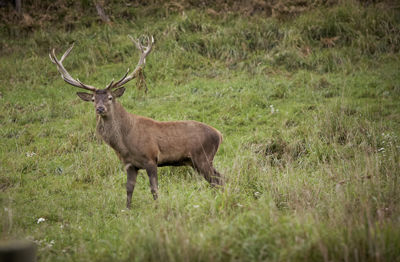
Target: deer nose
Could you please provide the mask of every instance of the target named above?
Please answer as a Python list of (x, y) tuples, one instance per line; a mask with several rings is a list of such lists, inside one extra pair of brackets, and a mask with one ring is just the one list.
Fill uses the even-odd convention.
[(96, 112), (100, 114), (105, 112), (105, 108), (102, 106), (100, 106), (96, 108)]

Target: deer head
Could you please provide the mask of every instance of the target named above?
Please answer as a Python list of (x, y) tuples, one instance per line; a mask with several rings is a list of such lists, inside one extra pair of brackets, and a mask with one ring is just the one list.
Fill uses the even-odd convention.
[(123, 77), (115, 83), (113, 79), (104, 90), (83, 83), (78, 79), (74, 79), (63, 66), (62, 62), (69, 54), (74, 46), (74, 44), (64, 53), (60, 60), (57, 59), (54, 48), (49, 55), (50, 59), (56, 66), (64, 81), (73, 86), (91, 91), (91, 93), (81, 92), (77, 92), (77, 94), (82, 100), (95, 103), (94, 104), (97, 114), (103, 117), (107, 116), (112, 110), (115, 99), (123, 95), (125, 90), (122, 86), (142, 73), (146, 60), (146, 56), (151, 52), (154, 41), (154, 37), (147, 37), (147, 46), (143, 47), (139, 39), (136, 40), (129, 36), (132, 41), (141, 52), (138, 64), (131, 74), (129, 68)]

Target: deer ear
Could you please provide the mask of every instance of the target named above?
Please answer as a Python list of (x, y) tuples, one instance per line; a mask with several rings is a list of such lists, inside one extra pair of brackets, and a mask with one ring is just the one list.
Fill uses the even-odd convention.
[(75, 93), (83, 100), (86, 101), (92, 101), (93, 95), (88, 93), (80, 92)]
[(125, 89), (126, 88), (122, 87), (120, 88), (119, 88), (115, 90), (112, 92), (113, 96), (117, 98), (122, 96), (124, 94), (125, 90)]

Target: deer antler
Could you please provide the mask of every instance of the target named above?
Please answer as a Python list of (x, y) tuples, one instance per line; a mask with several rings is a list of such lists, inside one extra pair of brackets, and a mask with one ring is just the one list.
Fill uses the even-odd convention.
[(74, 44), (72, 44), (72, 45), (63, 55), (60, 60), (58, 60), (55, 54), (55, 49), (53, 48), (51, 53), (49, 53), (50, 60), (56, 65), (59, 72), (64, 81), (71, 85), (91, 91), (95, 92), (98, 89), (94, 87), (83, 83), (77, 79), (72, 78), (72, 77), (64, 67), (62, 63), (64, 59), (68, 56), (74, 46)]
[(129, 35), (128, 36), (135, 45), (141, 52), (140, 58), (138, 63), (135, 69), (128, 75), (129, 71), (129, 67), (125, 74), (121, 79), (116, 82), (112, 81), (111, 82), (107, 87), (107, 89), (111, 89), (119, 87), (125, 84), (139, 75), (144, 67), (146, 62), (146, 56), (151, 52), (154, 41), (153, 35), (152, 37), (151, 35), (151, 39), (147, 36), (147, 41), (148, 45), (145, 47), (142, 46), (139, 39), (136, 40)]

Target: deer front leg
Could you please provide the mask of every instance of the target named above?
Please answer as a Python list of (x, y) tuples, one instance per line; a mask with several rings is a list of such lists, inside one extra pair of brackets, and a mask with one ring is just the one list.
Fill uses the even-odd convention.
[(131, 205), (132, 194), (136, 183), (136, 181), (138, 170), (137, 168), (131, 165), (129, 165), (127, 169), (127, 181), (126, 185), (127, 195), (127, 200), (126, 205), (127, 209), (130, 209)]
[(155, 200), (158, 198), (158, 182), (157, 169), (157, 165), (149, 165), (149, 166), (145, 168), (147, 173), (149, 177), (151, 192), (153, 196), (154, 201)]

